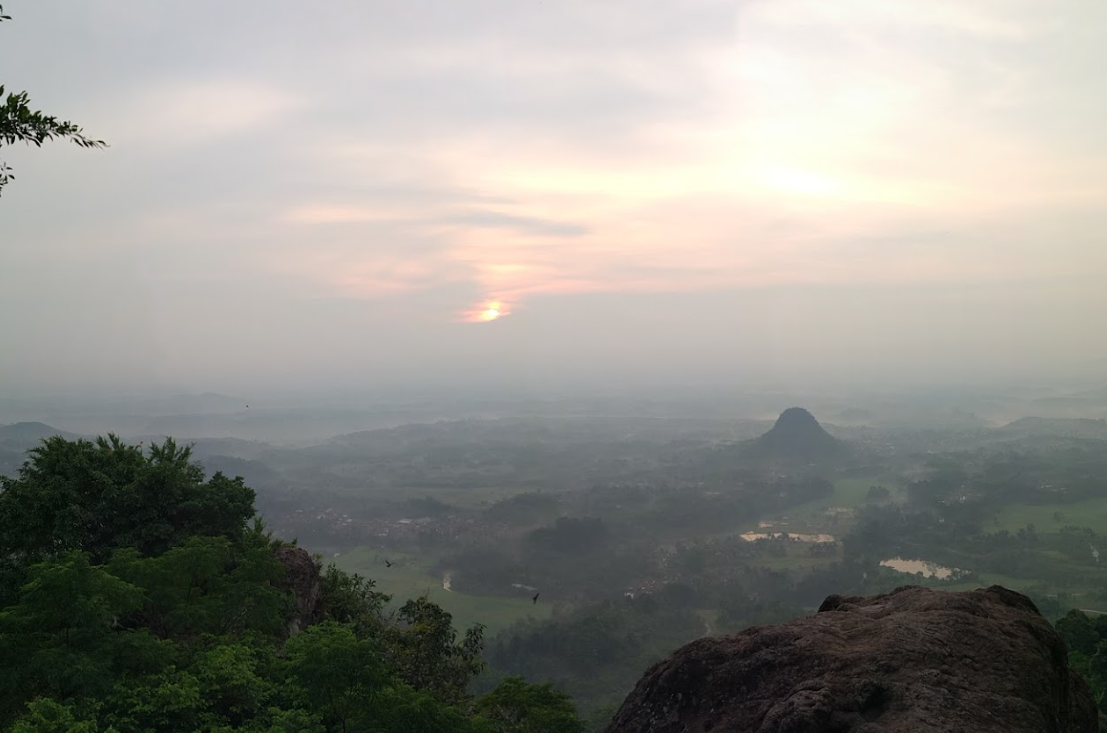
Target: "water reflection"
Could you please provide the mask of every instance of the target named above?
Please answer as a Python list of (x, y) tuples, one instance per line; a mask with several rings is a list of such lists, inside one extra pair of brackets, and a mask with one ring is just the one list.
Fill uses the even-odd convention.
[(812, 534), (777, 532), (747, 532), (740, 535), (742, 539), (749, 541), (786, 537), (795, 541), (809, 543), (818, 543), (835, 542), (834, 536), (829, 534)]
[(881, 560), (880, 565), (902, 573), (915, 575), (920, 574), (928, 578), (947, 579), (955, 573), (957, 569), (945, 567), (931, 562), (920, 560), (910, 560), (899, 558)]

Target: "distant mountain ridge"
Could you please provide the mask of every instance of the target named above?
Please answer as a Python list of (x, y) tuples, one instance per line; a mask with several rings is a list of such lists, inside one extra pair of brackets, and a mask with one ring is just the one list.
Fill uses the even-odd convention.
[(0, 425), (0, 443), (27, 443), (29, 448), (42, 439), (59, 435), (72, 439), (80, 436), (61, 430), (41, 422), (18, 422), (10, 425)]
[(998, 429), (1001, 434), (1025, 436), (1041, 435), (1057, 437), (1067, 437), (1101, 439), (1107, 439), (1107, 422), (1103, 419), (1073, 418), (1051, 418), (1031, 416), (1018, 419)]
[(0, 425), (0, 475), (14, 476), (27, 457), (25, 452), (39, 445), (42, 440), (54, 436), (62, 436), (68, 439), (75, 439), (81, 436), (63, 431), (41, 422), (18, 422), (13, 424)]

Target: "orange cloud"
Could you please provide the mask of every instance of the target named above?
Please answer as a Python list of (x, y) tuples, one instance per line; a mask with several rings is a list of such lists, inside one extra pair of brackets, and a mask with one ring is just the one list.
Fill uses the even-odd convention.
[[(343, 244), (341, 257), (317, 253), (288, 264), (351, 296), (404, 292), (464, 280), (490, 298), (477, 304), (457, 304), (463, 320), (482, 322), (501, 317), (529, 298), (561, 293), (678, 291), (798, 283), (916, 283), (968, 278), (984, 280), (1060, 271), (1068, 260), (1049, 256), (1048, 242), (1004, 251), (1005, 242), (1020, 240), (1030, 218), (1049, 219), (1031, 205), (1088, 206), (1107, 194), (1096, 171), (1103, 165), (1050, 133), (1005, 123), (992, 107), (1038, 109), (1022, 81), (987, 57), (986, 47), (962, 61), (1004, 93), (992, 98), (935, 52), (933, 44), (892, 41), (887, 28), (911, 28), (922, 34), (965, 34), (986, 43), (1020, 42), (1035, 31), (986, 5), (945, 3), (907, 8), (877, 0), (848, 0), (830, 5), (813, 0), (774, 0), (745, 4), (733, 44), (704, 49), (682, 66), (710, 102), (701, 114), (642, 120), (627, 136), (635, 141), (610, 153), (599, 140), (557, 134), (536, 135), (532, 126), (498, 128), (495, 135), (465, 130), (394, 146), (372, 145), (341, 150), (342, 174), (360, 182), (382, 170), (401, 177), (404, 165), (415, 164), (421, 180), (453, 187), (464, 195), (358, 204), (325, 201), (299, 205), (285, 215), (286, 224), (346, 224), (358, 246)], [(396, 230), (385, 237), (368, 231), (383, 221)], [(919, 244), (919, 231), (942, 231), (930, 244)], [(811, 44), (812, 26), (832, 45)]]

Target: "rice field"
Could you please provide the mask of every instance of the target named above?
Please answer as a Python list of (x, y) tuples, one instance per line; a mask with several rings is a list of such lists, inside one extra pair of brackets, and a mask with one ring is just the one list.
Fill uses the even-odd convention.
[(1055, 533), (1065, 526), (1072, 525), (1092, 528), (1098, 535), (1107, 536), (1107, 497), (1103, 497), (1065, 504), (1012, 504), (1004, 507), (997, 512), (994, 521), (985, 521), (985, 530), (989, 532), (1004, 530), (1014, 532), (1032, 523), (1039, 533)]
[[(357, 573), (376, 582), (376, 589), (393, 596), (393, 606), (398, 607), (409, 599), (425, 595), (454, 616), (454, 627), (461, 631), (476, 623), (485, 624), (487, 636), (491, 636), (519, 620), (530, 618), (541, 620), (550, 618), (552, 605), (541, 600), (535, 605), (529, 597), (500, 597), (471, 595), (443, 588), (443, 575), (434, 572), (433, 563), (422, 557), (362, 547), (325, 560), (348, 572)], [(392, 563), (392, 568), (385, 564), (385, 559)]]

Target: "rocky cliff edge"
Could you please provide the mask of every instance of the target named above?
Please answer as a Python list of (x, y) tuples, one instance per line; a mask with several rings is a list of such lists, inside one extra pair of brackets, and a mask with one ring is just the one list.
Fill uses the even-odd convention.
[(995, 585), (975, 591), (945, 592), (911, 586), (871, 598), (830, 596), (815, 615), (774, 626), (755, 627), (734, 635), (693, 641), (647, 671), (608, 727), (608, 733), (699, 733), (703, 732), (818, 733), (1096, 733), (1097, 707), (1084, 680), (1069, 669), (1065, 643), (1027, 597)]

